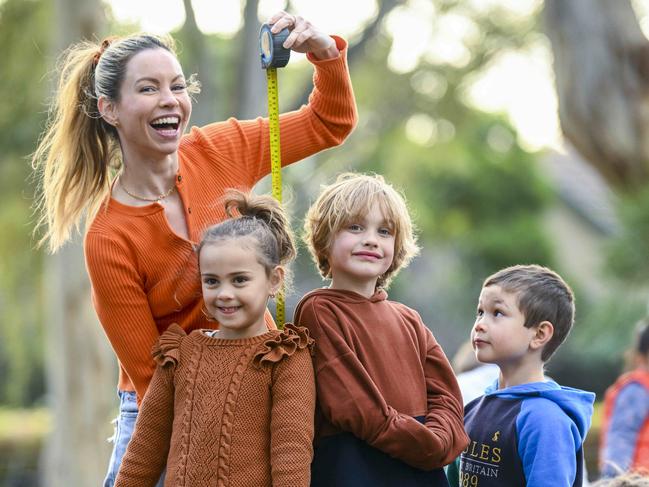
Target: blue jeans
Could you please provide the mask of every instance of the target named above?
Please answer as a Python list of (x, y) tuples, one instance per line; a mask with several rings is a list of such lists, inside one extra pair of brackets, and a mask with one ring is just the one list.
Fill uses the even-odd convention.
[[(138, 413), (135, 392), (127, 391), (118, 391), (120, 404), (118, 417), (113, 421), (115, 425), (114, 436), (108, 440), (113, 442), (113, 449), (110, 460), (107, 474), (102, 487), (113, 487), (115, 482), (120, 465), (128, 444), (133, 433)], [(163, 487), (165, 474), (163, 472), (161, 477), (155, 487)]]

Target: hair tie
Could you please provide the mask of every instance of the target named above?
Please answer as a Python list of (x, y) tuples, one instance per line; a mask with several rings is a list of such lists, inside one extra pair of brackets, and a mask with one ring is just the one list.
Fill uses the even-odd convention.
[(101, 43), (99, 48), (93, 57), (93, 67), (96, 67), (100, 59), (104, 52), (117, 38), (117, 36), (109, 36), (104, 39)]

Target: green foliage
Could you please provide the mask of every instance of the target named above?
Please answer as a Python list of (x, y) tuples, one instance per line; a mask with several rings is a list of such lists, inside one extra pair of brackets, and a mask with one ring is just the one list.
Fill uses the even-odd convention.
[(605, 297), (598, 300), (589, 299), (584, 296), (583, 300), (578, 296), (577, 301), (579, 305), (574, 336), (570, 339), (568, 348), (574, 351), (587, 349), (589, 355), (595, 358), (601, 358), (610, 357), (610, 350), (616, 350), (618, 355), (610, 358), (622, 363), (624, 349), (628, 349), (632, 344), (634, 327), (641, 318), (646, 315), (646, 294), (642, 292), (630, 293), (627, 289), (611, 286), (609, 292)]
[(0, 145), (3, 149), (0, 155), (0, 228), (4, 230), (0, 234), (0, 307), (3, 311), (0, 327), (0, 374), (4, 379), (0, 386), (0, 404), (24, 405), (32, 403), (43, 395), (43, 357), (41, 297), (40, 293), (41, 255), (34, 252), (30, 226), (33, 189), (30, 178), (31, 168), (28, 155), (33, 149), (44, 120), (44, 108), (43, 99), (47, 92), (47, 79), (41, 75), (46, 72), (50, 16), (49, 3), (35, 0), (5, 0), (0, 6), (0, 63), (3, 81), (0, 85), (0, 96), (7, 102), (0, 105)]
[[(303, 163), (287, 171), (288, 179), (299, 179), (298, 204), (308, 204), (317, 192), (319, 183), (331, 180), (338, 171), (353, 170), (380, 173), (405, 192), (419, 231), (423, 252), (395, 281), (390, 291), (392, 297), (416, 307), (444, 345), (451, 350), (466, 337), (474, 316), (475, 302), (482, 279), (497, 268), (519, 262), (553, 263), (551, 245), (541, 226), (541, 213), (553, 198), (536, 167), (536, 155), (525, 152), (517, 143), (515, 131), (503, 117), (484, 113), (467, 105), (464, 92), (467, 78), (485, 68), (494, 56), (506, 49), (517, 49), (534, 39), (535, 18), (514, 21), (505, 16), (493, 17), (490, 12), (475, 13), (462, 2), (435, 2), (439, 11), (469, 17), (481, 33), (466, 45), (470, 52), (468, 63), (460, 66), (433, 62), (424, 58), (412, 72), (398, 73), (387, 67), (392, 41), (384, 30), (360, 52), (350, 53), (352, 60), (350, 67), (360, 116), (358, 128), (342, 146), (319, 155), (317, 165)], [(313, 278), (312, 263), (301, 258), (296, 274), (296, 285)], [(423, 127), (423, 136), (412, 138), (412, 125), (417, 133), (418, 119)], [(305, 208), (298, 208), (295, 213), (300, 216)]]
[[(8, 153), (24, 156), (33, 150), (34, 139), (43, 120), (43, 99), (47, 91), (47, 80), (42, 76), (46, 71), (46, 57), (48, 53), (48, 26), (50, 14), (47, 3), (40, 0), (6, 0), (0, 4), (0, 42), (3, 48), (0, 52), (0, 66), (2, 66), (2, 82), (0, 89), (7, 102), (0, 104), (0, 147), (5, 148), (1, 154), (3, 166), (8, 163), (4, 158)], [(1, 184), (7, 184), (7, 180), (3, 179)]]
[[(541, 225), (542, 211), (552, 199), (552, 193), (540, 174), (536, 164), (536, 155), (524, 151), (517, 143), (515, 130), (502, 117), (484, 113), (466, 106), (461, 90), (450, 82), (454, 77), (452, 68), (424, 65), (413, 73), (401, 74), (380, 72), (383, 82), (370, 85), (375, 92), (359, 97), (359, 104), (372, 107), (359, 150), (361, 157), (356, 165), (359, 170), (380, 172), (405, 191), (416, 216), (424, 244), (451, 244), (460, 253), (467, 266), (478, 271), (475, 275), (515, 263), (530, 262), (552, 265), (551, 244)], [(432, 83), (435, 79), (448, 80), (443, 97), (434, 99), (415, 90), (422, 76)], [(414, 141), (407, 135), (407, 125), (413, 122), (413, 114), (432, 127), (430, 140)], [(362, 65), (361, 84), (379, 76), (378, 68), (372, 62)], [(359, 85), (355, 74), (355, 87)], [(367, 94), (362, 88), (356, 91)]]
[[(436, 248), (446, 254), (437, 265), (431, 267), (420, 286), (412, 286), (406, 281), (398, 280), (396, 292), (420, 307), (428, 322), (436, 329), (443, 325), (446, 337), (455, 336), (456, 344), (467, 337), (482, 279), (497, 269), (518, 263), (537, 263), (554, 267), (553, 252), (550, 237), (542, 225), (542, 213), (553, 196), (538, 172), (534, 157), (513, 144), (505, 153), (491, 149), (484, 137), (485, 125), (512, 131), (501, 119), (476, 113), (468, 116), (478, 124), (474, 129), (467, 123), (459, 128), (451, 141), (424, 148), (403, 138), (396, 144), (389, 138), (383, 138), (379, 149), (366, 169), (383, 173), (406, 193), (421, 232), (421, 241), (427, 253)], [(427, 290), (418, 303), (408, 296), (416, 289)], [(422, 268), (417, 264), (408, 274), (415, 274)], [(439, 285), (433, 286), (430, 281), (440, 281)]]
[[(402, 187), (407, 187), (409, 198), (418, 200), (419, 224), (427, 238), (448, 242), (453, 240), (471, 264), (494, 269), (520, 262), (535, 262), (546, 264), (551, 263), (551, 246), (541, 227), (540, 216), (551, 196), (535, 166), (534, 158), (515, 145), (504, 154), (491, 149), (482, 134), (464, 130), (459, 132), (452, 142), (428, 149), (419, 148), (411, 154), (412, 161), (405, 164), (408, 170), (391, 172)], [(490, 121), (490, 125), (502, 127), (496, 118)]]
[(575, 324), (568, 338), (549, 363), (549, 374), (562, 383), (595, 392), (600, 396), (604, 391), (624, 369), (624, 352), (631, 346), (635, 324), (646, 314), (646, 293), (639, 290), (633, 291), (611, 282), (606, 293), (595, 299), (590, 297), (577, 286), (573, 290), (576, 296), (576, 315)]
[(636, 283), (649, 283), (649, 258), (647, 258), (647, 244), (649, 240), (649, 187), (640, 190), (633, 194), (621, 196), (618, 207), (621, 223), (620, 233), (613, 239), (607, 250), (609, 268), (613, 274)]

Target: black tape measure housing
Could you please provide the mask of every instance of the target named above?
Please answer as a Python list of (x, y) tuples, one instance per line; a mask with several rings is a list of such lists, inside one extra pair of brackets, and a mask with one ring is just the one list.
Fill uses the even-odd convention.
[(283, 44), (290, 33), (287, 27), (275, 35), (271, 31), (271, 26), (267, 24), (263, 24), (260, 30), (259, 41), (259, 45), (262, 67), (263, 69), (284, 67), (288, 64), (290, 57), (290, 49), (284, 48)]

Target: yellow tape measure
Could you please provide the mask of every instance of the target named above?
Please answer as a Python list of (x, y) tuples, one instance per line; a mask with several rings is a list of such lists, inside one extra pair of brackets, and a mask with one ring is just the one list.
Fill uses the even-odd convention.
[[(260, 31), (260, 49), (262, 68), (266, 69), (267, 81), (268, 112), (269, 124), (269, 141), (271, 165), (271, 178), (272, 194), (280, 203), (282, 199), (281, 160), (280, 139), (277, 68), (286, 66), (290, 56), (290, 49), (285, 49), (282, 45), (289, 33), (287, 28), (277, 34), (273, 35), (268, 24), (263, 24)], [(282, 287), (276, 297), (276, 321), (279, 329), (283, 329), (285, 322), (285, 309), (284, 288)]]
[(278, 201), (282, 201), (281, 163), (280, 137), (279, 118), (278, 88), (277, 79), (277, 68), (269, 68), (266, 70), (267, 84), (268, 110), (269, 124), (269, 138), (271, 165), (272, 194)]
[[(266, 68), (267, 84), (268, 107), (269, 127), (269, 138), (271, 165), (271, 178), (272, 194), (274, 198), (281, 202), (282, 198), (281, 161), (280, 139), (279, 118), (277, 72), (276, 68)], [(275, 299), (276, 307), (276, 319), (278, 327), (282, 329), (285, 322), (285, 304), (284, 287), (282, 286)]]

